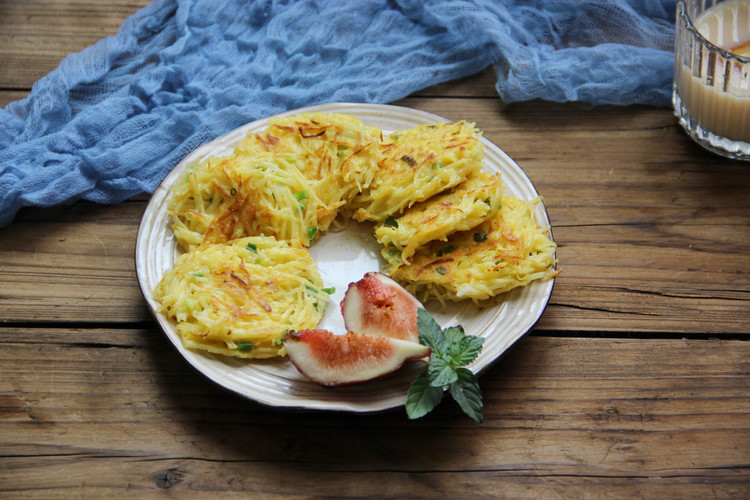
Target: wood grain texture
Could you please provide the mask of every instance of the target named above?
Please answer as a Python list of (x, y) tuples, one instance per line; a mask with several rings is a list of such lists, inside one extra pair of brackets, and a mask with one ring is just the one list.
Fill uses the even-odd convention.
[[(738, 498), (750, 498), (750, 275), (750, 181), (746, 164), (711, 156), (687, 139), (669, 109), (533, 102), (505, 105), (498, 100), (491, 68), (472, 77), (436, 85), (395, 103), (457, 119), (471, 119), (528, 173), (548, 208), (562, 269), (546, 311), (534, 329), (479, 378), (485, 399), (486, 422), (476, 426), (448, 401), (420, 421), (409, 421), (401, 410), (369, 415), (277, 410), (242, 399), (217, 387), (187, 365), (153, 321), (138, 289), (133, 259), (136, 231), (149, 197), (144, 194), (112, 207), (80, 202), (64, 207), (24, 209), (0, 237), (0, 498), (243, 498), (252, 497), (417, 498)], [(0, 107), (26, 96), (34, 81), (53, 70), (63, 58), (117, 32), (122, 21), (150, 0), (0, 2)]]
[(564, 339), (528, 336), (480, 378), (485, 400), (486, 421), (476, 426), (447, 402), (423, 420), (409, 422), (400, 410), (371, 415), (273, 410), (220, 391), (186, 364), (156, 329), (47, 329), (30, 338), (26, 329), (3, 328), (0, 332), (4, 342), (0, 363), (0, 455), (4, 464), (0, 492), (14, 496), (150, 493), (165, 489), (181, 495), (218, 491), (321, 496), (362, 496), (377, 490), (384, 497), (430, 498), (437, 494), (483, 499), (502, 494), (518, 496), (618, 497), (625, 492), (656, 498), (661, 490), (685, 498), (704, 498), (714, 490), (721, 496), (750, 491), (746, 458), (750, 449), (750, 344), (739, 341)]
[(4, 108), (12, 102), (19, 101), (27, 97), (29, 92), (21, 90), (17, 91), (8, 91), (0, 90), (0, 108)]
[(0, 1), (0, 89), (30, 89), (33, 83), (57, 67), (65, 57), (93, 45), (103, 38), (116, 34), (124, 19), (148, 4), (150, 0), (114, 0), (105, 2), (52, 0), (27, 0), (23, 2)]

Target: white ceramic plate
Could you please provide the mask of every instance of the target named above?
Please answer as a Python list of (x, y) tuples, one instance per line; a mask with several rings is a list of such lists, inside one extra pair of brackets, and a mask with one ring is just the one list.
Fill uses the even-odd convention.
[[(160, 325), (176, 348), (192, 366), (216, 383), (236, 393), (264, 404), (281, 407), (369, 412), (383, 410), (403, 405), (409, 385), (423, 365), (416, 362), (381, 380), (344, 388), (324, 388), (304, 378), (286, 359), (247, 361), (185, 349), (174, 324), (157, 311), (158, 304), (151, 293), (167, 270), (172, 268), (179, 251), (169, 226), (166, 205), (171, 186), (181, 178), (186, 167), (202, 157), (227, 155), (231, 153), (235, 144), (249, 133), (265, 129), (269, 119), (262, 119), (243, 126), (198, 148), (179, 163), (155, 191), (143, 216), (137, 238), (135, 261), (138, 279), (144, 296)], [(492, 307), (479, 309), (470, 302), (456, 304), (443, 311), (438, 305), (427, 308), (443, 327), (461, 324), (467, 333), (485, 338), (483, 351), (470, 367), (476, 374), (483, 371), (536, 323), (546, 306), (555, 280), (536, 281), (506, 294), (503, 301)], [(371, 226), (354, 224), (344, 231), (327, 233), (309, 249), (318, 266), (325, 285), (336, 289), (319, 327), (336, 332), (345, 331), (339, 305), (348, 284), (361, 278), (366, 272), (380, 270), (381, 264), (378, 245), (371, 233)], [(284, 116), (306, 112), (336, 112), (354, 115), (366, 124), (379, 127), (386, 133), (410, 128), (419, 124), (449, 121), (439, 116), (412, 109), (388, 105), (329, 103), (290, 111), (277, 116)], [(501, 172), (508, 193), (530, 201), (538, 196), (530, 180), (517, 164), (495, 145), (483, 138), (485, 150), (484, 170)], [(546, 209), (539, 203), (536, 215), (541, 225), (549, 225)]]

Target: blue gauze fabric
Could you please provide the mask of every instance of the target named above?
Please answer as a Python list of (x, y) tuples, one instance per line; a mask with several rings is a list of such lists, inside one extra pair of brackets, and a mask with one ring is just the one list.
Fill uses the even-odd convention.
[(307, 105), (332, 101), (388, 103), (436, 83), (467, 76), (493, 65), (498, 75), (498, 96), (507, 103), (540, 98), (552, 101), (584, 101), (593, 105), (668, 104), (672, 77), (674, 1), (648, 0), (468, 1), (377, 0), (263, 1), (221, 0), (156, 0), (126, 20), (117, 34), (65, 59), (57, 69), (35, 83), (29, 97), (0, 109), (0, 227), (9, 224), (21, 206), (49, 206), (84, 199), (102, 203), (116, 203), (141, 192), (150, 192), (183, 157), (199, 145), (255, 119)]

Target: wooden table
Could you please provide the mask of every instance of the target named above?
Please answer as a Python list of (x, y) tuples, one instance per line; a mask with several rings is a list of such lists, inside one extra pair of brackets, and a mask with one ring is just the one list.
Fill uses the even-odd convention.
[[(563, 269), (540, 323), (480, 378), (487, 419), (478, 426), (447, 402), (422, 420), (409, 421), (402, 410), (373, 414), (284, 411), (253, 403), (220, 389), (186, 364), (151, 318), (136, 281), (133, 256), (137, 228), (149, 197), (142, 195), (112, 207), (82, 202), (51, 209), (23, 209), (0, 236), (0, 497), (212, 497), (216, 494), (313, 497), (470, 498), (505, 497), (556, 498), (750, 498), (750, 165), (709, 155), (686, 138), (669, 109), (533, 102), (503, 106), (494, 91), (491, 72), (424, 90), (396, 103), (457, 119), (471, 119), (526, 171), (547, 203)], [(0, 104), (25, 97), (34, 81), (53, 69), (66, 56), (116, 32), (122, 21), (148, 0), (0, 2)]]

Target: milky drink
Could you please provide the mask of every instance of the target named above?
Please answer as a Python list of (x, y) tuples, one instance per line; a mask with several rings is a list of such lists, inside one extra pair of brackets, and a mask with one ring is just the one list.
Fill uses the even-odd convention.
[(682, 62), (692, 65), (692, 69), (684, 65), (679, 68), (677, 81), (683, 105), (689, 110), (691, 118), (696, 119), (702, 128), (722, 137), (737, 141), (750, 142), (750, 59), (742, 60), (750, 57), (750, 0), (734, 0), (722, 3), (710, 8), (694, 21), (694, 25), (703, 37), (715, 45), (728, 52), (741, 56), (740, 58), (728, 57), (720, 52), (708, 50), (704, 47), (689, 54), (690, 59)]

